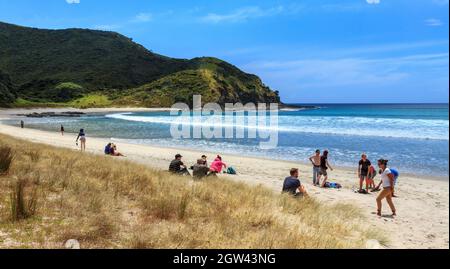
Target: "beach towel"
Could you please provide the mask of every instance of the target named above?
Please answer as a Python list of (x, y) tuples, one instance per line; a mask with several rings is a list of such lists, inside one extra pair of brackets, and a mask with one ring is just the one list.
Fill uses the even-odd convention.
[(341, 184), (333, 182), (326, 182), (325, 185), (326, 188), (331, 188), (338, 189), (342, 188)]

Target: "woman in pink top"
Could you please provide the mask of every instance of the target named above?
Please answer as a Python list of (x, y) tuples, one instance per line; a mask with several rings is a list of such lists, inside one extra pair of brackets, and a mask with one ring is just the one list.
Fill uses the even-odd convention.
[(216, 159), (211, 163), (210, 168), (210, 172), (215, 173), (221, 173), (222, 169), (222, 167), (226, 168), (227, 167), (226, 165), (222, 160), (221, 156), (218, 155)]

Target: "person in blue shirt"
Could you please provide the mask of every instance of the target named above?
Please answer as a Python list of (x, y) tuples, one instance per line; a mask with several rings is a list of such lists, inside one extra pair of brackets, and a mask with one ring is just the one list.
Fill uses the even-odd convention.
[(111, 149), (112, 143), (108, 143), (105, 147), (104, 151), (105, 155), (110, 155), (111, 153)]
[(286, 178), (285, 179), (283, 185), (282, 192), (284, 193), (288, 193), (294, 196), (302, 196), (306, 194), (305, 188), (303, 186), (298, 178), (299, 174), (299, 172), (297, 168), (292, 168), (290, 171), (290, 176)]

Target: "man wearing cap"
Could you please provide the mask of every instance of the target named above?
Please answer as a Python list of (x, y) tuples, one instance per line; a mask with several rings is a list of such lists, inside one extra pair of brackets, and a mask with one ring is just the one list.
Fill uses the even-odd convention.
[(169, 171), (173, 173), (178, 174), (184, 175), (189, 174), (189, 173), (186, 167), (182, 161), (181, 162), (182, 155), (178, 154), (174, 157), (176, 158), (171, 162), (169, 167)]

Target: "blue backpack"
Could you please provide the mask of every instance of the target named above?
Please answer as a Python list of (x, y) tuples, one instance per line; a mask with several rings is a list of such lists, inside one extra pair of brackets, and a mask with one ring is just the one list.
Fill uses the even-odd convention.
[(228, 167), (227, 172), (227, 174), (236, 175), (237, 174), (236, 170), (232, 167)]
[(397, 169), (391, 168), (390, 170), (391, 172), (394, 176), (394, 183), (397, 183), (397, 180), (399, 176), (399, 173)]

